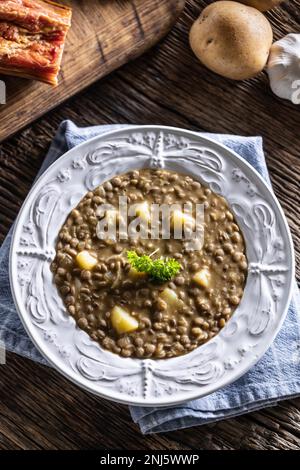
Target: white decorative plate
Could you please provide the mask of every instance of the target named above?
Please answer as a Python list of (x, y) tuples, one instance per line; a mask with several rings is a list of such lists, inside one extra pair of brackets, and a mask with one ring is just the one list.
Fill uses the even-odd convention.
[[(26, 330), (36, 346), (52, 365), (68, 378), (80, 386), (100, 396), (127, 404), (154, 406), (167, 406), (207, 395), (237, 379), (259, 360), (274, 339), (285, 317), (290, 300), (294, 268), (293, 248), (289, 229), (281, 208), (273, 194), (258, 173), (236, 154), (220, 144), (191, 132), (174, 128), (155, 126), (139, 126), (118, 130), (92, 139), (69, 151), (52, 165), (39, 179), (30, 192), (16, 221), (11, 248), (10, 267), (11, 286), (17, 309)], [(84, 332), (76, 327), (74, 319), (68, 315), (54, 285), (50, 264), (55, 254), (56, 237), (69, 212), (87, 192), (117, 174), (141, 167), (165, 168), (193, 175), (204, 182), (228, 200), (244, 234), (249, 264), (248, 278), (243, 297), (231, 320), (215, 338), (187, 355), (165, 360), (144, 360), (123, 358), (104, 350)]]

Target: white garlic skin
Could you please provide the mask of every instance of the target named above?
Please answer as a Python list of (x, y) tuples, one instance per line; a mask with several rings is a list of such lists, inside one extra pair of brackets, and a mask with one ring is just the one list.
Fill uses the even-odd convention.
[(271, 48), (267, 68), (270, 81), (270, 85), (272, 90), (278, 97), (292, 101), (295, 104), (300, 104), (300, 92), (296, 90), (300, 88), (300, 34), (289, 34), (273, 44)]

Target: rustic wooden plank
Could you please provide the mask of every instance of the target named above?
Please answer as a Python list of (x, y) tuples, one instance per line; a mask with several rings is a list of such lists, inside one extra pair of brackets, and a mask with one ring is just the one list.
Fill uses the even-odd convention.
[[(1, 215), (0, 236), (3, 239), (32, 183), (59, 122), (68, 117), (80, 125), (112, 123), (162, 124), (216, 132), (226, 132), (247, 135), (263, 135), (267, 160), (275, 192), (284, 209), (293, 233), (297, 258), (297, 273), (300, 281), (299, 185), (300, 181), (299, 136), (299, 108), (273, 96), (269, 89), (265, 73), (244, 83), (233, 83), (211, 73), (199, 64), (188, 48), (187, 33), (192, 21), (207, 2), (200, 0), (189, 0), (184, 13), (165, 41), (142, 57), (92, 86), (5, 142), (0, 147), (0, 211)], [(275, 407), (212, 425), (157, 435), (143, 437), (132, 422), (126, 407), (99, 399), (79, 389), (55, 372), (9, 353), (8, 364), (0, 367), (0, 448), (89, 448), (156, 449), (179, 448), (210, 449), (300, 449), (300, 399), (287, 401)], [(300, 28), (300, 0), (292, 0), (281, 8), (269, 13), (276, 37)]]
[[(13, 448), (30, 449), (91, 449), (95, 448), (122, 449), (139, 449), (142, 443), (144, 449), (189, 449), (189, 446), (161, 436), (151, 436), (144, 438), (139, 435), (137, 427), (130, 418), (127, 407), (97, 398), (90, 394), (85, 392), (61, 377), (57, 372), (45, 366), (35, 365), (35, 371), (33, 375), (31, 361), (8, 354), (8, 361), (6, 366), (1, 366), (0, 387), (1, 396), (0, 413), (0, 449), (6, 449), (7, 441), (12, 444)], [(2, 443), (1, 434), (5, 437)]]
[(72, 26), (68, 34), (60, 76), (59, 87), (51, 87), (45, 84), (13, 77), (3, 77), (7, 90), (7, 104), (0, 107), (0, 141), (9, 136), (100, 78), (141, 54), (162, 38), (170, 29), (184, 5), (185, 0), (162, 0), (158, 1), (148, 0), (101, 0), (90, 0), (86, 3), (79, 0), (68, 1), (64, 2), (73, 6)]

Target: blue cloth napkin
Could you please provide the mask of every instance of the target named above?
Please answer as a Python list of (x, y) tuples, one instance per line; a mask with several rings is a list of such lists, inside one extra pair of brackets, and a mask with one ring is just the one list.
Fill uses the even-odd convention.
[[(260, 361), (246, 374), (234, 383), (204, 398), (170, 408), (158, 409), (154, 408), (130, 407), (132, 417), (139, 425), (143, 433), (168, 431), (186, 427), (205, 424), (232, 417), (273, 405), (280, 400), (297, 397), (300, 393), (300, 303), (299, 292), (295, 282), (294, 295), (286, 319), (280, 332), (270, 348)], [(8, 276), (8, 259), (11, 233), (9, 233), (0, 250), (0, 339), (4, 341), (7, 349), (36, 361), (47, 364), (46, 360), (38, 352), (25, 332), (16, 312), (10, 290)], [(85, 128), (79, 128), (70, 121), (65, 121), (60, 126), (40, 171), (40, 173), (61, 155), (71, 148), (90, 138), (123, 126), (118, 125), (100, 126)], [(270, 185), (269, 178), (262, 147), (262, 139), (258, 137), (243, 137), (237, 136), (204, 134), (232, 149), (254, 166)]]

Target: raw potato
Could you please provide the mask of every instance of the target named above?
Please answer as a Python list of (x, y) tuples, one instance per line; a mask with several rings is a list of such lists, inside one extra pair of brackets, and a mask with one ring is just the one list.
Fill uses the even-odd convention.
[(118, 332), (116, 333), (120, 334), (126, 333), (134, 331), (138, 328), (139, 325), (137, 320), (133, 317), (125, 310), (118, 306), (116, 306), (112, 309), (111, 316), (111, 321), (113, 328)]
[(271, 26), (263, 14), (254, 8), (230, 1), (219, 1), (211, 4), (203, 10), (200, 16), (193, 25), (190, 32), (190, 44), (192, 49), (201, 62), (211, 70), (225, 77), (236, 80), (241, 80), (253, 77), (263, 70), (267, 61), (273, 37)]
[(282, 0), (237, 0), (241, 3), (243, 3), (249, 6), (251, 6), (261, 11), (266, 11), (272, 9), (284, 1)]

